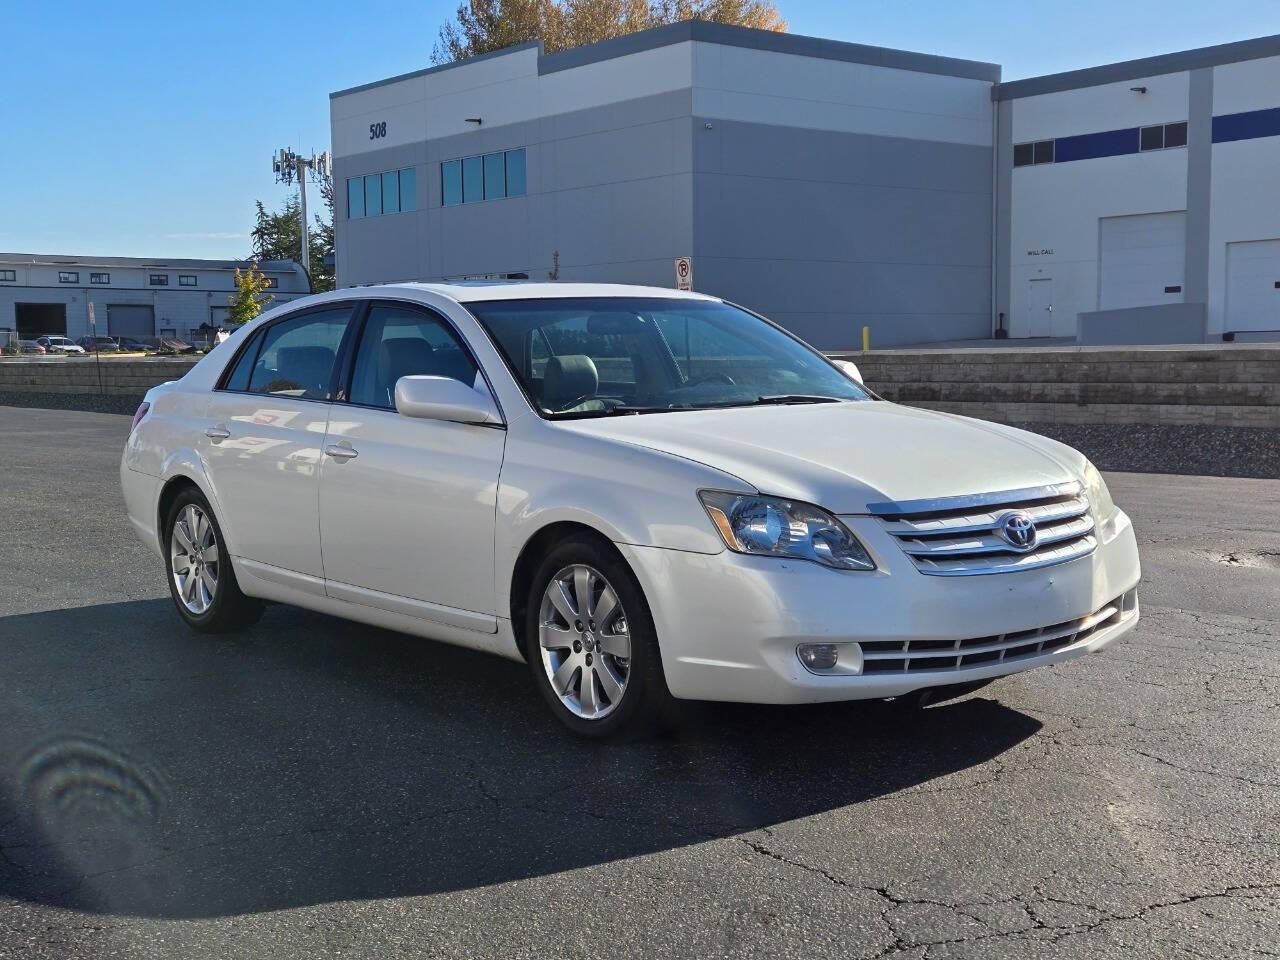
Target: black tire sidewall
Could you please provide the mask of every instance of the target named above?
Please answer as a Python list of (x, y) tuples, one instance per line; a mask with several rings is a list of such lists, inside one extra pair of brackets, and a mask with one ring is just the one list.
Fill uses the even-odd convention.
[[(660, 721), (670, 698), (662, 668), (658, 641), (649, 608), (639, 584), (629, 567), (613, 550), (588, 537), (573, 537), (556, 546), (539, 563), (532, 578), (525, 619), (525, 651), (537, 688), (557, 718), (576, 734), (595, 739), (624, 739), (650, 732)], [(621, 704), (607, 716), (599, 720), (589, 720), (577, 716), (567, 709), (553, 689), (543, 665), (539, 639), (540, 616), (543, 594), (552, 577), (562, 568), (581, 563), (601, 573), (616, 592), (626, 614), (631, 648), (630, 675)]]

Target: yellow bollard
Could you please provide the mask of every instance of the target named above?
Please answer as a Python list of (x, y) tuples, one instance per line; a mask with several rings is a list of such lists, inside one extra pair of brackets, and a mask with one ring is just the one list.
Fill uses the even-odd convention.
[(869, 345), (870, 341), (870, 331), (869, 326), (864, 326), (862, 329), (862, 348), (863, 352), (869, 351), (870, 347)]

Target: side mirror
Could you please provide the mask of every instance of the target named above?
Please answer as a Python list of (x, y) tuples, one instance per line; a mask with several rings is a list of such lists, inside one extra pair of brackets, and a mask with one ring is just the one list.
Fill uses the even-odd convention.
[(394, 394), (396, 410), (403, 416), (471, 424), (500, 424), (501, 420), (495, 404), (486, 388), (477, 389), (453, 378), (428, 375), (403, 376), (397, 381)]
[(864, 381), (856, 364), (848, 360), (835, 360), (834, 363), (845, 375), (855, 382), (861, 385)]

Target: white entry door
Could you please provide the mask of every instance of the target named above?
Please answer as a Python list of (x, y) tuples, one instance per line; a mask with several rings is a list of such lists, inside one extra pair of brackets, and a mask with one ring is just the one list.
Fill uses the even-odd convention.
[(1048, 337), (1052, 335), (1053, 306), (1053, 280), (1049, 278), (1037, 278), (1029, 281), (1028, 298), (1027, 337)]
[(1280, 330), (1280, 239), (1227, 243), (1227, 292), (1224, 331), (1244, 332)]

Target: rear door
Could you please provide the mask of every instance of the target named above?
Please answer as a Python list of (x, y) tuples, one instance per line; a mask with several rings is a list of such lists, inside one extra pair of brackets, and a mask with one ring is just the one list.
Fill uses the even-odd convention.
[(255, 332), (237, 356), (212, 395), (199, 444), (221, 512), (220, 519), (236, 556), (250, 562), (251, 573), (316, 592), (323, 592), (317, 505), (320, 461), (338, 363), (354, 304), (349, 303), (321, 307), (286, 316)]
[(369, 306), (351, 363), (349, 401), (333, 404), (320, 469), (320, 527), (328, 594), (425, 619), (489, 633), (495, 632), (494, 539), (497, 486), (506, 432), (501, 426), (465, 424), (401, 416), (394, 408), (394, 386), (401, 376), (424, 374), (451, 377), (483, 391), (489, 388), (464, 340), (444, 317), (420, 305), (376, 301)]

